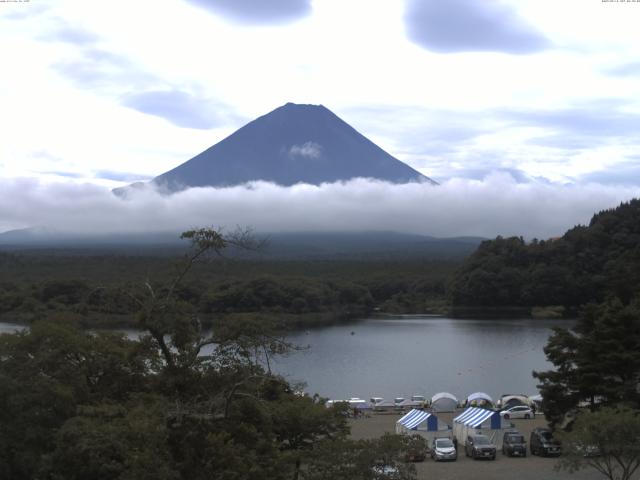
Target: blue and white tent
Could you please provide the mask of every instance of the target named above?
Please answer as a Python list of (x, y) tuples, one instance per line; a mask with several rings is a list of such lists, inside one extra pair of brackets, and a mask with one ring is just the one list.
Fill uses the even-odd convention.
[(451, 437), (451, 427), (441, 421), (434, 415), (428, 412), (422, 410), (412, 409), (396, 422), (396, 434), (417, 434), (423, 437), (429, 441), (436, 437)]
[(453, 432), (459, 444), (464, 445), (467, 435), (478, 434), (483, 434), (489, 437), (498, 448), (502, 448), (502, 442), (503, 432), (512, 428), (511, 423), (504, 420), (497, 411), (482, 408), (472, 407), (467, 409), (459, 415), (453, 419)]

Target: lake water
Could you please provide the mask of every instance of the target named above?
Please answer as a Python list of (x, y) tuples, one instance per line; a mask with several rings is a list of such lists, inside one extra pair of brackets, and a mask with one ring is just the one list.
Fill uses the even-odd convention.
[(543, 351), (553, 326), (570, 327), (574, 322), (563, 320), (469, 320), (428, 317), (407, 316), (393, 319), (368, 319), (352, 325), (333, 326), (292, 335), (289, 339), (299, 345), (309, 345), (308, 349), (278, 360), (274, 369), (283, 374), (292, 382), (304, 380), (307, 384), (305, 391), (334, 399), (379, 396), (389, 400), (398, 396), (409, 397), (413, 394), (423, 394), (430, 398), (433, 394), (443, 391), (452, 393), (461, 399), (476, 391), (482, 391), (492, 396), (495, 400), (505, 393), (537, 394), (536, 381), (530, 373), (534, 370), (545, 370), (550, 368)]
[[(379, 396), (389, 400), (399, 396), (408, 397), (416, 393), (429, 397), (438, 392), (447, 391), (462, 399), (472, 392), (483, 391), (496, 399), (505, 393), (537, 394), (536, 381), (531, 375), (532, 370), (545, 370), (550, 368), (543, 351), (553, 326), (570, 327), (574, 322), (563, 320), (470, 320), (435, 317), (405, 316), (394, 318), (373, 318), (351, 324), (319, 328), (290, 335), (289, 340), (295, 344), (307, 348), (276, 360), (272, 367), (292, 382), (306, 382), (305, 391), (334, 399)], [(0, 322), (0, 333), (13, 331), (21, 326)], [(126, 331), (131, 336), (136, 336), (136, 331)]]

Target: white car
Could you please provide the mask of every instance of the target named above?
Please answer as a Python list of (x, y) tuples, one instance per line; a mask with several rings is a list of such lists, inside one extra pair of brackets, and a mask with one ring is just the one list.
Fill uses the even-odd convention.
[(504, 419), (512, 419), (523, 418), (525, 419), (534, 418), (534, 414), (530, 407), (525, 405), (521, 405), (519, 406), (515, 406), (501, 411), (500, 414)]

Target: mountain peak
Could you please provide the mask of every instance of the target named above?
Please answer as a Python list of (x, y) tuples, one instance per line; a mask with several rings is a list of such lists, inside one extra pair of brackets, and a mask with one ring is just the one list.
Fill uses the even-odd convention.
[(153, 179), (152, 183), (172, 192), (193, 186), (230, 186), (261, 180), (287, 186), (299, 183), (317, 184), (344, 181), (360, 177), (377, 179), (394, 183), (423, 182), (435, 184), (432, 180), (393, 157), (358, 132), (323, 105), (297, 104), (289, 102), (249, 123), (218, 143), (179, 166)]

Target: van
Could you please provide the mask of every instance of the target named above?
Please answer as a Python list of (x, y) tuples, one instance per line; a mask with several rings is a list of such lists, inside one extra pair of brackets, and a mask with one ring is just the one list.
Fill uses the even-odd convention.
[(530, 450), (532, 455), (552, 456), (557, 456), (561, 454), (561, 446), (559, 441), (553, 438), (552, 432), (547, 428), (537, 427), (531, 432), (530, 441)]

